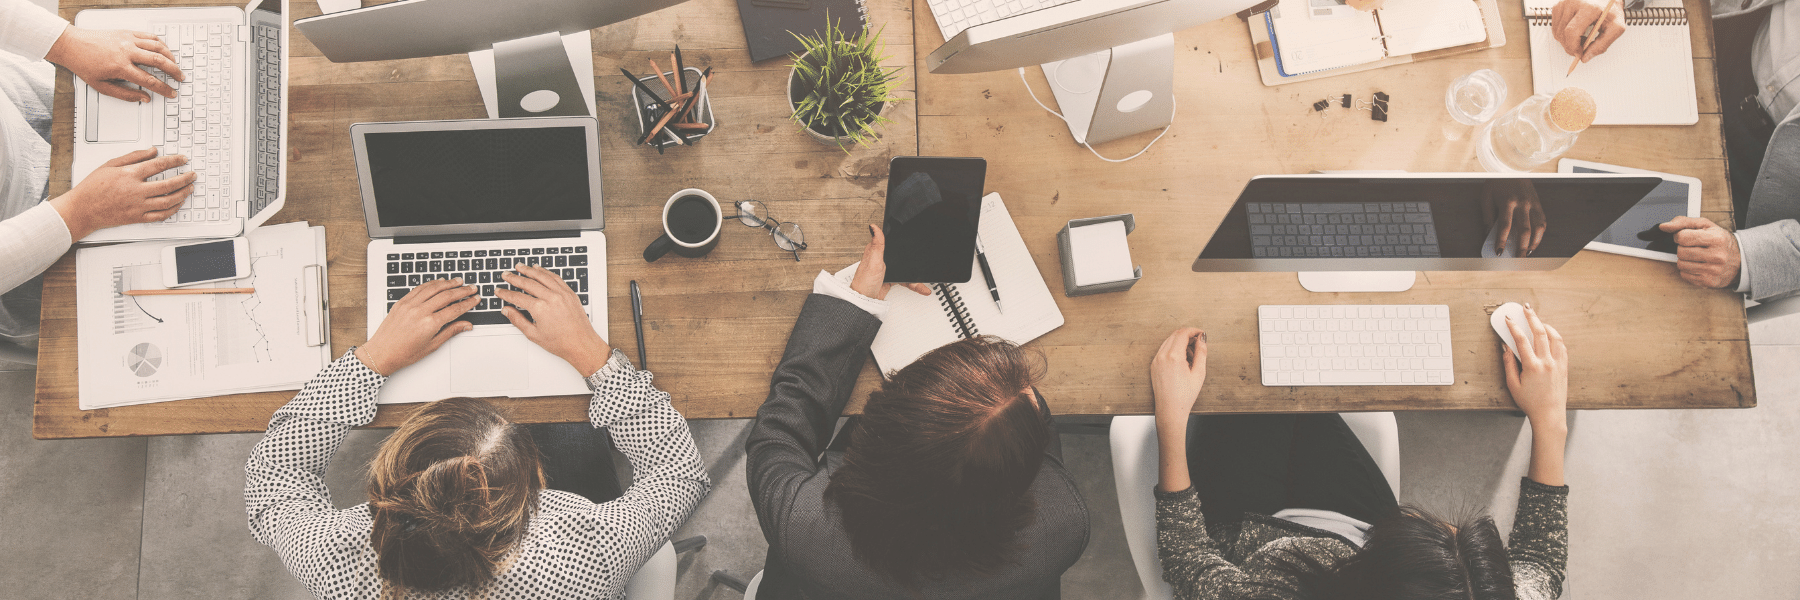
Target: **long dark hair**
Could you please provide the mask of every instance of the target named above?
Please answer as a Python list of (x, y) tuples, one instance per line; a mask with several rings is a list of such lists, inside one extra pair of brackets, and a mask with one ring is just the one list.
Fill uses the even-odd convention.
[(903, 585), (916, 586), (919, 578), (989, 572), (1009, 562), (1017, 548), (1013, 537), (1034, 518), (1035, 504), (1029, 494), (1052, 434), (1030, 388), (1038, 380), (1040, 369), (1021, 348), (998, 338), (981, 336), (936, 349), (900, 371), (871, 394), (846, 452), (843, 465), (833, 474), (825, 496), (842, 510), (843, 523), (855, 556), (875, 571)]
[(408, 589), (431, 591), (484, 584), (495, 576), (506, 553), (523, 537), (545, 483), (538, 452), (528, 429), (509, 422), (497, 408), (481, 399), (451, 398), (423, 406), (383, 442), (371, 465), (368, 492), (373, 520), (371, 539), (384, 585), (384, 597), (403, 597)]
[(1402, 505), (1397, 513), (1370, 526), (1367, 543), (1355, 555), (1329, 566), (1314, 558), (1291, 550), (1276, 559), (1275, 565), (1299, 583), (1298, 597), (1320, 600), (1515, 600), (1516, 594), (1506, 547), (1494, 522), (1489, 516), (1464, 516), (1451, 523), (1416, 507)]

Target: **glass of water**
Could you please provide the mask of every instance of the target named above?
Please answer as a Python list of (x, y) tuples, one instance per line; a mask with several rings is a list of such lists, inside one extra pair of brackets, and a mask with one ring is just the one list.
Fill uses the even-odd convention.
[(1451, 83), (1446, 92), (1445, 99), (1447, 111), (1454, 120), (1465, 125), (1479, 125), (1493, 118), (1508, 95), (1508, 88), (1505, 80), (1500, 74), (1490, 69), (1481, 69), (1458, 78)]

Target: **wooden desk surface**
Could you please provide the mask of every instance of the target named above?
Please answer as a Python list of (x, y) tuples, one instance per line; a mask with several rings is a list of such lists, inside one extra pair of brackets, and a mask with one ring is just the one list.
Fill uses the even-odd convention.
[[(942, 77), (910, 69), (942, 42), (921, 1), (872, 0), (872, 21), (884, 26), (892, 63), (908, 66), (907, 102), (894, 106), (877, 147), (843, 152), (808, 140), (787, 118), (784, 59), (750, 64), (731, 0), (698, 0), (593, 32), (608, 221), (610, 341), (635, 357), (627, 281), (639, 280), (645, 299), (646, 345), (659, 384), (690, 419), (752, 416), (814, 274), (856, 261), (866, 237), (861, 225), (880, 221), (889, 157), (914, 154), (987, 157), (989, 190), (1003, 194), (1053, 291), (1060, 289), (1054, 234), (1067, 219), (1132, 212), (1140, 226), (1130, 239), (1146, 277), (1130, 292), (1058, 299), (1068, 324), (1032, 344), (1050, 361), (1044, 390), (1060, 414), (1143, 414), (1152, 406), (1145, 369), (1153, 349), (1174, 326), (1193, 324), (1209, 330), (1212, 374), (1199, 409), (1217, 411), (1510, 409), (1484, 309), (1509, 300), (1529, 301), (1564, 332), (1572, 349), (1571, 408), (1754, 407), (1745, 318), (1735, 294), (1694, 289), (1676, 278), (1672, 265), (1586, 251), (1557, 271), (1521, 273), (1424, 272), (1413, 290), (1403, 294), (1314, 294), (1302, 291), (1292, 274), (1200, 274), (1187, 268), (1246, 180), (1253, 175), (1331, 169), (1478, 171), (1467, 130), (1452, 123), (1441, 109), (1442, 88), (1455, 76), (1486, 66), (1507, 75), (1514, 102), (1529, 95), (1529, 55), (1518, 0), (1503, 1), (1509, 43), (1503, 49), (1270, 89), (1257, 79), (1244, 25), (1232, 18), (1177, 34), (1176, 71), (1180, 114), (1157, 148), (1129, 164), (1104, 163), (1070, 141), (1066, 127), (1033, 104), (1014, 71)], [(328, 227), (334, 349), (338, 354), (365, 340), (364, 229), (347, 128), (363, 121), (478, 118), (484, 115), (468, 62), (463, 55), (350, 65), (329, 63), (296, 31), (292, 40), (288, 203), (276, 222), (304, 220)], [(1443, 303), (1453, 307), (1457, 385), (1449, 387), (1265, 388), (1255, 367), (1255, 305), (1272, 303)], [(292, 393), (246, 394), (91, 411), (77, 409), (72, 255), (47, 274), (33, 436), (51, 438), (259, 431)], [(1696, 127), (1599, 128), (1586, 133), (1568, 156), (1694, 175), (1704, 181), (1706, 216), (1727, 223), (1729, 210), (1708, 19), (1693, 24), (1702, 118)], [(621, 65), (639, 71), (647, 58), (661, 59), (679, 41), (690, 65), (713, 65), (718, 129), (700, 144), (661, 155), (629, 145), (635, 134)], [(802, 223), (810, 246), (796, 263), (759, 232), (727, 224), (719, 248), (703, 259), (668, 258), (646, 265), (638, 253), (659, 231), (659, 208), (668, 195), (686, 186), (707, 189), (724, 200), (763, 199), (777, 218)], [(72, 104), (69, 74), (59, 70), (51, 194), (68, 189)], [(1363, 97), (1378, 89), (1394, 96), (1392, 119), (1384, 124), (1338, 108), (1323, 120), (1309, 110), (1312, 100), (1346, 92)], [(585, 396), (509, 400), (521, 422), (583, 420)], [(408, 406), (383, 406), (372, 427), (394, 427), (411, 412)], [(1130, 155), (1154, 133), (1100, 146), (1110, 156)], [(858, 384), (859, 399), (879, 380), (871, 361)], [(1028, 68), (1027, 79), (1050, 102), (1041, 72)], [(318, 14), (311, 2), (294, 2), (294, 19)], [(92, 5), (63, 5), (65, 18)]]

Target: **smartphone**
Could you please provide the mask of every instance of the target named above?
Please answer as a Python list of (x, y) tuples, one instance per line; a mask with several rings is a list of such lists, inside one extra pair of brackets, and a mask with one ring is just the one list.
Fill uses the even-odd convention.
[(229, 239), (168, 246), (162, 249), (163, 285), (168, 288), (176, 288), (211, 282), (239, 279), (250, 276), (249, 246), (246, 238), (238, 237)]

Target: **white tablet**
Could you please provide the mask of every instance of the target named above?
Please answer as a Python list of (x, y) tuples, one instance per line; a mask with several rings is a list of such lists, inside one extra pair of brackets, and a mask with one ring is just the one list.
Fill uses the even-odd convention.
[(1559, 173), (1585, 173), (1645, 174), (1659, 176), (1665, 180), (1585, 247), (1589, 249), (1668, 262), (1677, 262), (1672, 234), (1663, 233), (1656, 227), (1678, 216), (1700, 217), (1701, 185), (1697, 178), (1565, 158), (1559, 161)]

